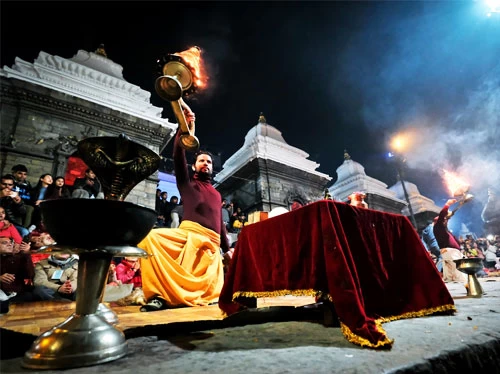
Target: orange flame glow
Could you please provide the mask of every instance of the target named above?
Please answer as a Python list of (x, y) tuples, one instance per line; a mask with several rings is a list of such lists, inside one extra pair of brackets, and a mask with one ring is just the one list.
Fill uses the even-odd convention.
[(173, 54), (182, 58), (186, 64), (190, 67), (194, 75), (193, 81), (198, 88), (202, 89), (206, 87), (208, 79), (201, 56), (201, 50), (198, 46), (194, 46), (182, 52), (178, 52)]
[(460, 178), (457, 174), (443, 169), (444, 175), (443, 173), (443, 178), (446, 185), (448, 189), (452, 196), (456, 197), (464, 195), (469, 190), (470, 184)]

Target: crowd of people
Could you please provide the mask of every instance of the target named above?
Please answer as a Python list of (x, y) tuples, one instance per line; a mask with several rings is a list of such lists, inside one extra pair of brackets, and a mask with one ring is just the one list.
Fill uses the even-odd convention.
[[(189, 171), (185, 150), (180, 144), (181, 130), (175, 136), (173, 156), (177, 187), (180, 195), (169, 197), (167, 192), (157, 189), (155, 207), (157, 214), (156, 225), (137, 246), (147, 252), (148, 258), (144, 260), (130, 257), (113, 259), (109, 271), (104, 300), (113, 301), (134, 294), (133, 302), (141, 305), (140, 311), (147, 312), (183, 306), (204, 306), (217, 302), (224, 282), (225, 268), (231, 259), (235, 244), (230, 238), (248, 224), (246, 215), (234, 201), (228, 203), (212, 185), (211, 181), (213, 170), (212, 155), (205, 151), (197, 151)], [(0, 299), (3, 308), (5, 303), (11, 301), (57, 300), (66, 301), (75, 300), (77, 290), (78, 256), (59, 253), (51, 254), (34, 262), (31, 252), (33, 240), (28, 237), (33, 228), (43, 231), (43, 223), (39, 208), (41, 202), (50, 199), (83, 198), (104, 198), (100, 184), (92, 170), (86, 170), (85, 176), (76, 180), (72, 189), (67, 188), (63, 177), (54, 178), (49, 174), (41, 175), (36, 186), (32, 188), (27, 179), (27, 169), (23, 164), (12, 167), (12, 174), (2, 176), (0, 196), (0, 226), (1, 286)], [(499, 260), (500, 239), (498, 235), (486, 238), (475, 239), (471, 236), (458, 239), (448, 230), (447, 223), (453, 214), (448, 209), (458, 201), (449, 199), (438, 216), (420, 233), (423, 242), (443, 276), (443, 280), (457, 280), (460, 275), (453, 263), (454, 259), (466, 257), (478, 257), (483, 260), (484, 268), (483, 274), (500, 269)], [(194, 112), (181, 100), (187, 121), (194, 121)], [(36, 245), (48, 245), (51, 239), (49, 234), (41, 241)], [(116, 293), (114, 298), (110, 296), (116, 290), (126, 290), (125, 294)], [(302, 205), (297, 202), (291, 209), (299, 209)]]
[[(5, 216), (4, 220), (14, 226), (17, 230), (20, 236), (24, 238), (32, 231), (36, 230), (43, 231), (43, 225), (40, 207), (40, 203), (46, 200), (73, 198), (104, 198), (103, 194), (101, 190), (101, 186), (96, 176), (91, 169), (86, 169), (84, 177), (76, 179), (71, 187), (67, 185), (64, 176), (58, 176), (54, 177), (49, 173), (45, 173), (40, 176), (35, 187), (28, 180), (28, 170), (25, 165), (19, 164), (12, 167), (11, 173), (1, 176), (0, 203), (0, 207), (4, 209)], [(0, 226), (0, 235), (5, 236), (2, 232)]]
[(155, 210), (158, 215), (157, 221), (155, 227), (177, 228), (182, 220), (183, 214), (183, 205), (181, 200), (180, 202), (178, 196), (173, 196), (168, 199), (168, 192), (157, 189), (156, 192)]
[(73, 186), (67, 186), (65, 178), (61, 176), (54, 177), (49, 173), (43, 173), (33, 187), (28, 180), (28, 170), (25, 165), (19, 164), (11, 167), (11, 174), (1, 175), (0, 204), (0, 277), (1, 285), (0, 300), (3, 304), (6, 300), (12, 301), (75, 300), (77, 283), (78, 256), (60, 253), (48, 254), (38, 254), (33, 251), (54, 242), (46, 231), (43, 223), (40, 205), (43, 201), (58, 199), (81, 198), (103, 198), (100, 184), (92, 170), (86, 169), (84, 177), (76, 179)]
[(476, 238), (471, 234), (457, 238), (448, 228), (448, 220), (453, 217), (453, 212), (448, 209), (452, 206), (457, 203), (457, 199), (449, 199), (443, 207), (440, 212), (420, 233), (421, 238), (423, 243), (437, 267), (441, 273), (444, 281), (466, 281), (465, 275), (456, 269), (456, 265), (454, 261), (463, 258), (480, 258), (484, 268), (476, 275), (479, 277), (487, 277), (489, 273), (496, 274), (500, 271), (500, 235), (490, 235), (486, 238)]

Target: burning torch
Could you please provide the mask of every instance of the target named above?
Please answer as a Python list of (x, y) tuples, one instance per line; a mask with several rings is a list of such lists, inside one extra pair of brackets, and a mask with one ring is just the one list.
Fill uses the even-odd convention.
[(468, 193), (470, 185), (462, 179), (456, 174), (443, 169), (443, 178), (448, 189), (452, 195), (457, 201), (459, 205), (453, 210), (449, 213), (448, 218), (450, 218), (466, 203), (470, 201), (474, 198), (474, 195)]
[(198, 47), (193, 47), (185, 51), (172, 54), (167, 54), (157, 61), (160, 75), (155, 82), (155, 89), (160, 97), (170, 102), (175, 115), (178, 121), (181, 130), (180, 143), (183, 148), (189, 151), (196, 152), (199, 148), (200, 144), (198, 139), (195, 135), (195, 125), (193, 120), (188, 124), (182, 109), (183, 97), (186, 97), (205, 85), (206, 76), (204, 72), (201, 56), (201, 49)]

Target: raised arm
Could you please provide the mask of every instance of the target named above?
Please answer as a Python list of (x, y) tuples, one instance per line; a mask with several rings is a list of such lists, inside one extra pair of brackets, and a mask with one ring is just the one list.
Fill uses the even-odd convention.
[[(187, 163), (185, 151), (181, 146), (180, 141), (181, 130), (179, 126), (174, 142), (173, 155), (174, 163), (174, 167), (177, 183), (182, 185), (183, 184), (189, 182), (189, 175), (187, 167)], [(194, 113), (185, 102), (181, 99), (180, 101), (187, 123), (189, 123), (195, 120), (195, 115)]]
[(439, 214), (438, 221), (438, 222), (442, 222), (448, 215), (449, 207), (455, 203), (456, 203), (456, 199), (449, 199), (443, 207)]

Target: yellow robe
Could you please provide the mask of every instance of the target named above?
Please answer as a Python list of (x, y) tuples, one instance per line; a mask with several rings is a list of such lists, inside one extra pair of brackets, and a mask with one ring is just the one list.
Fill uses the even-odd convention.
[(213, 231), (191, 221), (182, 221), (179, 228), (164, 228), (154, 229), (137, 245), (148, 253), (148, 258), (141, 259), (141, 268), (143, 289), (146, 299), (158, 296), (165, 300), (172, 306), (185, 305), (189, 306), (206, 305), (217, 302), (223, 285), (224, 277), (222, 259), (220, 251), (220, 235)]

